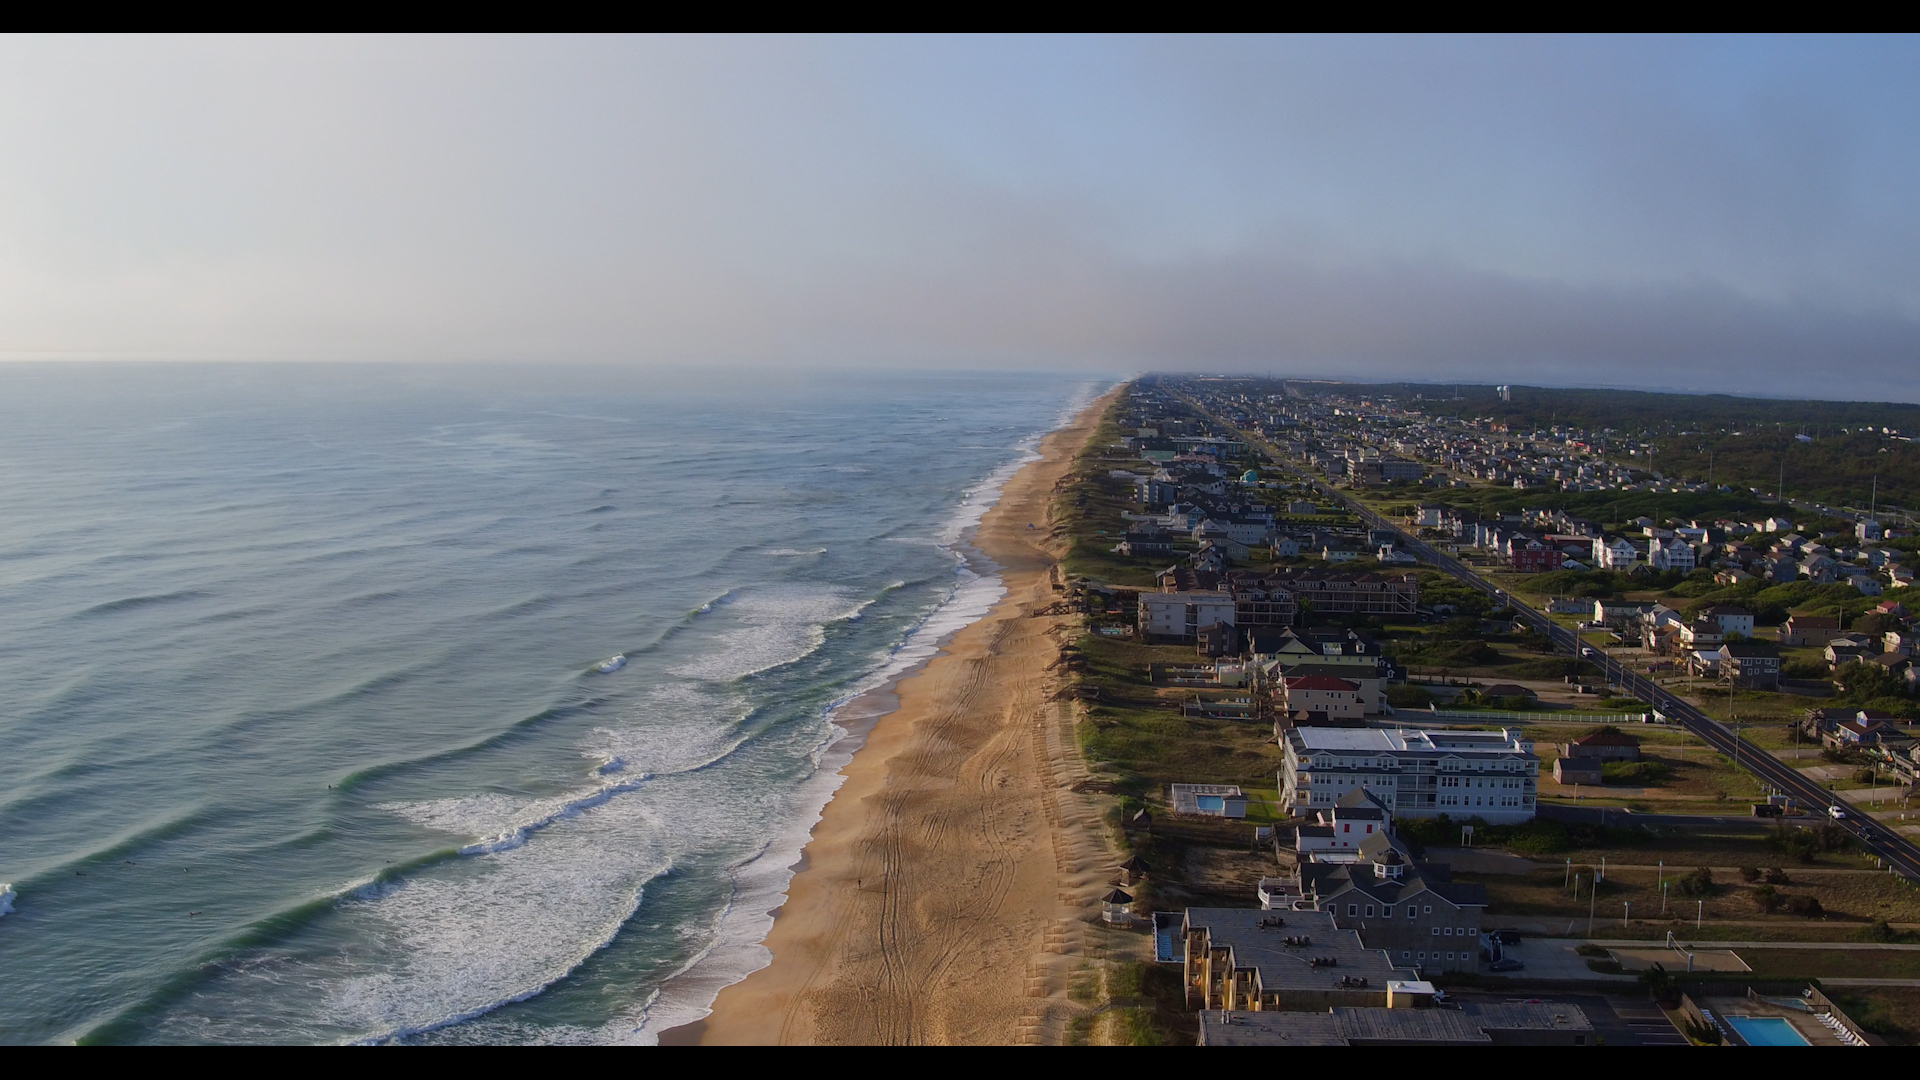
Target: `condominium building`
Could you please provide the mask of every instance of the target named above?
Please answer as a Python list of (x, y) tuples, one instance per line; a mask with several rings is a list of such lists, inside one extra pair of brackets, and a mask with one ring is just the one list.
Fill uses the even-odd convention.
[(1296, 727), (1284, 734), (1284, 764), (1278, 775), (1282, 802), (1300, 817), (1334, 805), (1343, 794), (1360, 788), (1371, 792), (1398, 816), (1431, 817), (1446, 814), (1461, 820), (1477, 818), (1496, 825), (1531, 820), (1535, 815), (1539, 759), (1518, 728), (1499, 731), (1408, 730)]
[(1138, 627), (1145, 641), (1151, 643), (1191, 643), (1197, 640), (1199, 629), (1216, 623), (1233, 626), (1236, 620), (1234, 599), (1229, 593), (1214, 591), (1193, 591), (1164, 593), (1141, 592), (1138, 602)]

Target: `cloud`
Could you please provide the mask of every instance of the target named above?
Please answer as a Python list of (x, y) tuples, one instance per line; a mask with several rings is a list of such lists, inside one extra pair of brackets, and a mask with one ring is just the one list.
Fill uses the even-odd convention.
[(0, 355), (753, 362), (1227, 368), (1370, 377), (1471, 378), (1869, 396), (1920, 396), (1920, 214), (1907, 183), (1920, 158), (1906, 102), (1918, 91), (1913, 43), (1872, 39), (16, 39), (0, 43)]

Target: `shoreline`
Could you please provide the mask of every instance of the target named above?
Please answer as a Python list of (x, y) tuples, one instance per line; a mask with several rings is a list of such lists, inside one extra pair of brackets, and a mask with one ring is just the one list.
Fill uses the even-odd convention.
[(1060, 542), (1049, 534), (1052, 493), (1112, 402), (1111, 389), (1041, 440), (1037, 457), (1018, 468), (976, 526), (969, 545), (998, 568), (1003, 594), (986, 614), (956, 631), (937, 653), (887, 688), (898, 704), (875, 718), (811, 833), (765, 941), (772, 963), (720, 991), (706, 1018), (661, 1031), (660, 1044), (883, 1043), (1014, 1043), (1046, 1026), (1047, 995), (1034, 989), (1064, 982), (1034, 968), (1064, 967), (1076, 916), (1084, 915), (1105, 878), (1106, 844), (1092, 800), (1064, 789), (1084, 773), (1072, 738), (1072, 705), (1053, 701), (1052, 663), (1067, 616), (1028, 617), (1055, 600), (1050, 577)]

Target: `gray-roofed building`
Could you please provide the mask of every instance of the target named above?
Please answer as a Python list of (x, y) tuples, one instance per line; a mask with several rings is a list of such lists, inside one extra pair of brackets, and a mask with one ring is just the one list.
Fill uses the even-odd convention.
[(1396, 967), (1383, 950), (1365, 946), (1356, 932), (1341, 929), (1330, 914), (1317, 911), (1270, 911), (1235, 908), (1188, 908), (1184, 918), (1186, 999), (1190, 1008), (1273, 1009), (1323, 1009), (1328, 1007), (1386, 1005), (1389, 981), (1415, 979), (1413, 971)]
[(1494, 824), (1518, 823), (1534, 818), (1539, 764), (1531, 743), (1519, 730), (1485, 731), (1294, 727), (1281, 739), (1285, 762), (1278, 775), (1282, 802), (1298, 817), (1335, 805), (1349, 790), (1366, 789), (1391, 808), (1395, 817), (1432, 817), (1444, 813), (1461, 820), (1481, 819)]
[(1539, 1004), (1469, 1004), (1454, 1008), (1415, 1008), (1337, 1007), (1324, 1011), (1266, 1011), (1250, 1012), (1210, 1010), (1200, 1013), (1199, 1046), (1356, 1046), (1595, 1045), (1593, 1023), (1578, 1006), (1561, 1003)]
[(1360, 845), (1359, 858), (1350, 862), (1302, 862), (1297, 869), (1297, 908), (1310, 908), (1333, 916), (1338, 927), (1359, 933), (1367, 947), (1385, 949), (1394, 964), (1415, 967), (1423, 973), (1476, 970), (1487, 894), (1484, 885), (1453, 883), (1445, 865), (1415, 862), (1386, 833), (1372, 835)]

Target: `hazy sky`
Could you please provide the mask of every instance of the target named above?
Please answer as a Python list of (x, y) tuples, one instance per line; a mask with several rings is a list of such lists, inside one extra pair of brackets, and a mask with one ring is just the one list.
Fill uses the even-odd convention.
[(1920, 392), (1920, 51), (1915, 38), (1403, 39), (10, 39), (0, 40), (0, 354), (381, 359), (512, 359), (1230, 369), (1376, 378), (1495, 379), (1916, 399)]

